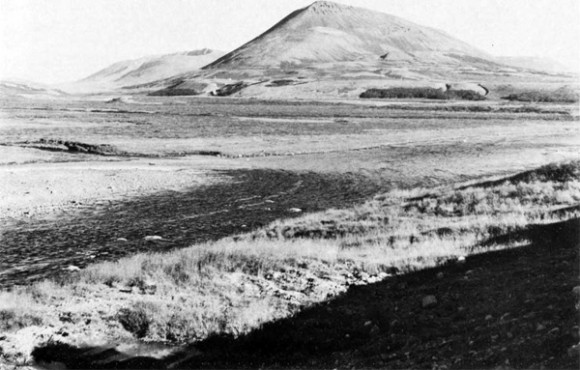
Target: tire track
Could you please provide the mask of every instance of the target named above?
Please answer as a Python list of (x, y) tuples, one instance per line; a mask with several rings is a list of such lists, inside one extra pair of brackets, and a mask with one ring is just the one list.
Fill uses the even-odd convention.
[[(68, 214), (51, 221), (39, 221), (9, 225), (1, 231), (0, 287), (25, 284), (51, 276), (65, 275), (68, 264), (82, 267), (98, 261), (113, 260), (140, 252), (162, 251), (185, 247), (197, 243), (214, 240), (260, 227), (280, 218), (295, 217), (301, 213), (290, 213), (289, 208), (298, 208), (306, 212), (313, 212), (331, 208), (347, 207), (362, 202), (378, 192), (388, 190), (388, 185), (364, 174), (323, 174), (312, 172), (295, 172), (280, 170), (257, 169), (224, 171), (219, 174), (231, 180), (224, 183), (196, 188), (185, 192), (166, 192), (98, 206), (94, 206), (92, 214)], [(160, 235), (164, 241), (144, 241), (145, 236)]]

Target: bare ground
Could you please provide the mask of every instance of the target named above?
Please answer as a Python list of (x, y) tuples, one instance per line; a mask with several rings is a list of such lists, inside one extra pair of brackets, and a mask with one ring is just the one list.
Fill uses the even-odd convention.
[[(138, 252), (168, 250), (251, 230), (269, 223), (277, 219), (335, 207), (344, 207), (361, 202), (382, 189), (377, 183), (361, 176), (320, 174), (309, 172), (301, 173), (277, 170), (256, 170), (223, 170), (218, 176), (228, 179), (220, 184), (196, 187), (182, 191), (169, 191), (93, 207), (88, 215), (76, 214), (70, 218), (65, 215), (49, 221), (16, 222), (2, 231), (3, 251), (0, 278), (0, 285), (24, 284), (62, 272), (63, 268), (71, 264), (82, 267), (91, 262), (115, 259)], [(164, 241), (148, 242), (143, 238), (154, 235), (161, 236)], [(292, 212), (290, 208), (298, 208), (301, 212)]]

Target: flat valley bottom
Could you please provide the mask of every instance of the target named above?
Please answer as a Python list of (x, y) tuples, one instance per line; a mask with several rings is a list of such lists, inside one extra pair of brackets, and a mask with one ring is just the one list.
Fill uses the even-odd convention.
[(7, 99), (0, 101), (0, 365), (78, 368), (354, 368), (578, 368), (578, 354), (580, 166), (580, 132), (578, 107), (574, 104), (493, 102), (431, 102), (265, 101), (252, 99), (142, 96), (130, 100), (80, 99)]

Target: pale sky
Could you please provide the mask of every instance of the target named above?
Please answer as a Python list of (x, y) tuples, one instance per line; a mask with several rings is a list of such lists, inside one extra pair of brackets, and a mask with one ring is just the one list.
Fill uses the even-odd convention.
[[(0, 79), (16, 78), (45, 83), (65, 82), (83, 78), (117, 61), (151, 55), (207, 48), (230, 51), (257, 36), (292, 11), (310, 4), (312, 0), (73, 0), (0, 0)], [(422, 25), (438, 28), (485, 51), (497, 56), (548, 56), (572, 68), (580, 69), (580, 0), (336, 0), (335, 2), (376, 10), (398, 16)]]

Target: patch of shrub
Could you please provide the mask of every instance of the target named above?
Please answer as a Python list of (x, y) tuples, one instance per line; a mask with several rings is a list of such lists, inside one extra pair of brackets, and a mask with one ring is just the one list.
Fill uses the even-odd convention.
[(267, 87), (277, 87), (290, 85), (294, 83), (294, 80), (290, 79), (282, 79), (280, 80), (274, 80), (269, 83), (270, 84), (264, 85)]
[(196, 90), (192, 89), (163, 89), (161, 90), (155, 91), (148, 94), (150, 96), (191, 96), (200, 95), (200, 92)]
[(117, 320), (120, 322), (124, 329), (133, 334), (138, 338), (142, 338), (146, 336), (149, 329), (150, 324), (150, 320), (148, 317), (144, 307), (138, 305), (133, 308), (122, 308), (117, 314)]
[(579, 96), (571, 91), (563, 90), (557, 90), (552, 92), (530, 91), (526, 91), (515, 93), (509, 94), (501, 99), (512, 101), (529, 102), (547, 102), (570, 103), (574, 103), (579, 101)]
[(223, 97), (224, 96), (228, 96), (240, 91), (250, 85), (248, 85), (248, 84), (242, 81), (243, 82), (238, 82), (233, 84), (229, 84), (222, 87), (211, 93), (212, 94), (210, 95)]
[(445, 94), (448, 98), (448, 99), (463, 100), (468, 100), (475, 101), (486, 100), (485, 96), (482, 95), (476, 92), (469, 90), (449, 90), (445, 92)]
[(360, 98), (400, 99), (425, 99), (448, 100), (485, 100), (485, 97), (473, 91), (467, 90), (451, 90), (443, 91), (442, 89), (428, 88), (398, 88), (380, 89), (370, 89), (364, 92), (360, 96)]

